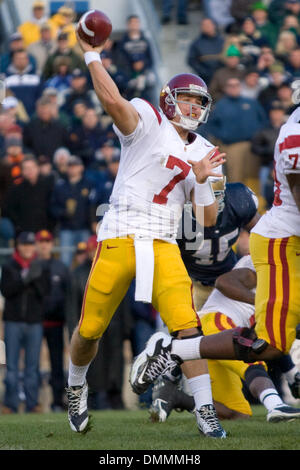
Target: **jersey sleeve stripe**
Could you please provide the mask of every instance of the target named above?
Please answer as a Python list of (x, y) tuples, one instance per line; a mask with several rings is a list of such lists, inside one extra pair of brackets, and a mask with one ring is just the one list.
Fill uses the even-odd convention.
[(286, 149), (290, 149), (300, 147), (300, 135), (291, 135), (287, 137), (286, 137), (283, 142), (279, 144), (279, 151), (281, 152)]
[(159, 125), (161, 124), (162, 120), (162, 118), (160, 114), (156, 108), (149, 102), (147, 100), (143, 99), (143, 101), (144, 101), (149, 104), (149, 105), (153, 110), (157, 118)]

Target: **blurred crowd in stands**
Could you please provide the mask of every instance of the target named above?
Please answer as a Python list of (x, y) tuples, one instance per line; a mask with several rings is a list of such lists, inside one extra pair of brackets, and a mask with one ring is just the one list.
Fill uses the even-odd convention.
[[(6, 83), (6, 95), (0, 110), (0, 248), (13, 248), (14, 252), (8, 260), (2, 257), (1, 293), (4, 299), (3, 315), (7, 353), (7, 370), (2, 413), (18, 412), (20, 399), (20, 380), (19, 361), (21, 348), (25, 349), (22, 385), (28, 412), (39, 411), (39, 355), (43, 338), (47, 341), (51, 365), (52, 409), (56, 411), (64, 409), (64, 369), (65, 327), (69, 338), (79, 318), (84, 289), (96, 247), (97, 207), (108, 202), (119, 165), (120, 147), (110, 118), (102, 108), (96, 96), (75, 35), (76, 13), (68, 6), (63, 6), (51, 17), (46, 16), (47, 3), (35, 0), (32, 4), (32, 19), (22, 24), (9, 39), (8, 47), (0, 56), (0, 77)], [(240, 181), (249, 186), (258, 196), (262, 212), (272, 205), (274, 173), (273, 150), (280, 127), (296, 106), (300, 87), (300, 0), (253, 1), (249, 0), (203, 0), (193, 3), (203, 14), (198, 37), (192, 38), (186, 53), (187, 69), (201, 76), (206, 82), (213, 99), (213, 105), (208, 122), (199, 128), (199, 132), (227, 153), (226, 175), (229, 182)], [(105, 334), (93, 367), (89, 369), (90, 409), (123, 408), (122, 393), (124, 360), (122, 345), (125, 339), (130, 339), (134, 356), (142, 350), (147, 339), (155, 330), (157, 313), (149, 306), (134, 302), (133, 285)], [(131, 15), (124, 26), (124, 34), (108, 40), (101, 55), (103, 64), (125, 98), (141, 97), (157, 105), (155, 70), (151, 43), (143, 33), (139, 16)], [(177, 1), (177, 21), (189, 29), (189, 1)], [(160, 1), (162, 26), (170, 23), (173, 1)]]

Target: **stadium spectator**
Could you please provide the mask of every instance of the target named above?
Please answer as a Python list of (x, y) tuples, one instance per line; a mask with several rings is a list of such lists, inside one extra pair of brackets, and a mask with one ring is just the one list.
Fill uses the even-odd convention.
[(290, 52), (288, 59), (288, 61), (286, 67), (286, 71), (290, 74), (291, 78), (291, 80), (296, 80), (300, 78), (300, 47), (298, 47)]
[(126, 95), (126, 91), (128, 86), (128, 78), (122, 71), (113, 61), (113, 56), (112, 52), (106, 50), (102, 51), (101, 56), (102, 63), (105, 68), (117, 85), (122, 95)]
[(113, 159), (116, 163), (120, 157), (120, 149), (114, 140), (108, 138), (102, 145), (100, 149), (95, 152), (95, 158), (93, 163), (89, 167), (86, 171), (87, 176), (98, 188), (103, 189), (106, 172), (108, 169), (109, 161), (110, 163)]
[(57, 38), (57, 48), (54, 53), (49, 56), (46, 62), (44, 67), (42, 76), (46, 80), (50, 78), (55, 74), (55, 69), (54, 64), (56, 57), (68, 57), (70, 60), (70, 66), (71, 70), (78, 68), (84, 70), (83, 62), (80, 56), (75, 53), (73, 49), (71, 49), (68, 43), (68, 35), (65, 33), (60, 33)]
[(35, 259), (35, 234), (30, 232), (21, 232), (16, 241), (16, 249), (12, 257), (2, 268), (1, 285), (1, 292), (5, 300), (3, 314), (6, 351), (6, 365), (5, 388), (3, 414), (17, 413), (19, 406), (19, 388), (20, 352), (24, 348), (24, 387), (26, 406), (26, 412), (40, 412), (41, 408), (38, 403), (39, 381), (39, 365), (41, 345), (43, 334), (43, 312), (45, 299), (50, 287), (49, 272), (43, 266), (42, 262)]
[(40, 75), (42, 75), (43, 70), (49, 55), (53, 54), (56, 48), (56, 42), (53, 37), (53, 33), (49, 24), (50, 23), (43, 23), (40, 27), (40, 39), (31, 43), (27, 49), (28, 53), (35, 59), (36, 63), (36, 72)]
[(88, 108), (82, 118), (82, 122), (71, 131), (70, 138), (71, 142), (70, 147), (71, 152), (81, 157), (86, 168), (95, 161), (95, 151), (99, 150), (107, 139), (107, 135), (106, 131), (102, 126), (94, 108)]
[(279, 34), (278, 40), (276, 44), (275, 51), (275, 55), (277, 60), (284, 64), (284, 66), (287, 66), (289, 61), (289, 57), (291, 52), (292, 51), (298, 47), (297, 39), (294, 33), (290, 31), (284, 31)]
[(255, 22), (256, 29), (261, 35), (267, 39), (269, 44), (273, 50), (277, 41), (278, 31), (275, 25), (269, 20), (268, 15), (268, 6), (262, 1), (257, 1), (251, 5), (250, 9), (251, 11), (251, 15)]
[(234, 32), (240, 31), (240, 29), (245, 18), (251, 14), (251, 7), (254, 3), (257, 0), (232, 0), (231, 4), (230, 13), (234, 19), (234, 22), (231, 27), (230, 30)]
[(64, 327), (66, 316), (67, 295), (69, 287), (70, 275), (68, 268), (59, 260), (52, 255), (54, 243), (53, 235), (48, 230), (41, 230), (35, 235), (37, 256), (43, 263), (43, 267), (49, 271), (50, 275), (50, 290), (45, 294), (43, 314), (43, 318), (44, 336), (46, 340), (48, 348), (50, 360), (50, 383), (52, 390), (52, 399), (51, 407), (52, 411), (63, 411), (64, 407), (64, 389), (65, 385), (64, 374), (64, 363), (63, 359), (64, 347)]
[(69, 140), (67, 130), (58, 119), (54, 119), (54, 112), (55, 110), (54, 105), (49, 98), (44, 96), (39, 99), (36, 104), (36, 116), (32, 118), (30, 122), (24, 127), (24, 146), (38, 157), (44, 155), (52, 159), (56, 149), (63, 146), (68, 146)]
[(244, 76), (244, 66), (242, 66), (240, 62), (241, 54), (238, 48), (232, 43), (227, 49), (225, 53), (224, 62), (223, 66), (217, 69), (214, 73), (211, 80), (210, 85), (210, 90), (212, 97), (215, 102), (219, 100), (224, 94), (224, 85), (229, 78), (237, 78), (241, 80)]
[[(87, 381), (89, 385), (89, 407), (92, 409), (121, 409), (124, 407), (122, 398), (123, 376), (124, 367), (123, 346), (124, 338), (129, 337), (131, 326), (131, 316), (128, 310), (128, 301), (126, 298), (120, 305), (115, 313), (111, 323), (101, 339), (101, 343), (97, 354), (90, 366), (87, 376)], [(85, 288), (97, 246), (96, 236), (92, 236), (86, 240), (86, 246), (87, 258), (72, 271), (70, 292), (68, 308), (68, 321), (69, 335), (71, 336), (80, 318), (82, 301), (84, 294)]]
[(8, 166), (10, 175), (10, 182), (9, 187), (13, 184), (20, 184), (23, 180), (22, 176), (22, 172), (21, 165), (24, 158), (23, 148), (23, 144), (21, 135), (18, 137), (12, 137), (8, 135), (5, 140), (5, 153), (2, 159), (1, 158), (1, 162)]
[(52, 105), (52, 114), (54, 119), (59, 121), (64, 127), (68, 129), (71, 125), (71, 117), (66, 113), (62, 110), (60, 108), (60, 96), (58, 92), (55, 88), (50, 87), (44, 89), (42, 95), (42, 97), (46, 97), (48, 100)]
[(84, 101), (88, 106), (96, 109), (99, 113), (103, 111), (96, 96), (94, 90), (89, 89), (86, 73), (79, 68), (75, 68), (72, 72), (72, 77), (70, 85), (70, 88), (63, 93), (62, 97), (61, 110), (72, 116), (74, 103), (80, 100)]
[(259, 72), (261, 77), (263, 77), (267, 76), (270, 72), (270, 68), (276, 61), (276, 59), (274, 53), (270, 47), (262, 47), (260, 53), (260, 54), (257, 60), (256, 67)]
[(251, 16), (247, 16), (242, 23), (241, 32), (238, 36), (239, 47), (241, 51), (243, 58), (242, 63), (247, 67), (252, 66), (256, 64), (260, 55), (261, 49), (263, 47), (270, 47), (268, 39), (261, 34), (261, 32), (256, 29), (256, 24), (254, 20)]
[(2, 102), (2, 110), (7, 112), (7, 115), (11, 115), (15, 123), (20, 126), (23, 127), (25, 123), (29, 121), (29, 117), (24, 107), (23, 103), (14, 96), (9, 94), (9, 91), (7, 91), (7, 95)]
[(107, 162), (107, 169), (104, 176), (105, 179), (101, 196), (101, 203), (108, 203), (118, 171), (119, 167), (120, 160), (120, 156), (119, 152), (116, 152), (116, 154), (111, 156), (111, 157)]
[(77, 156), (70, 156), (68, 162), (67, 177), (56, 182), (52, 195), (51, 202), (51, 212), (58, 225), (58, 233), (61, 249), (61, 259), (67, 266), (71, 265), (74, 247), (81, 241), (85, 241), (90, 236), (91, 230), (91, 218), (96, 209), (94, 201), (95, 196), (95, 192), (93, 187), (89, 180), (84, 176), (84, 166), (81, 159)]
[(244, 78), (241, 82), (241, 96), (248, 98), (254, 99), (258, 99), (257, 98), (260, 92), (263, 87), (261, 83), (260, 82), (260, 77), (258, 72), (256, 68), (252, 67), (253, 68), (249, 68), (245, 71)]
[[(2, 110), (0, 110), (0, 149), (2, 149), (1, 153), (3, 153), (4, 143), (5, 138), (8, 133), (12, 128), (16, 126), (15, 122), (15, 118), (13, 115), (2, 108)], [(18, 133), (22, 133), (21, 127), (17, 126), (18, 128)]]
[(284, 19), (280, 32), (287, 31), (294, 33), (295, 36), (297, 40), (298, 45), (299, 44), (300, 36), (300, 22), (299, 24), (300, 17), (298, 17), (294, 15), (287, 15)]
[[(20, 50), (26, 50), (25, 48), (23, 39), (20, 33), (16, 32), (11, 35), (8, 42), (8, 52), (4, 52), (0, 57), (0, 69), (1, 73), (6, 73), (7, 67), (10, 65), (12, 61), (12, 57), (14, 52)], [(30, 54), (28, 54), (30, 64), (31, 64), (32, 68), (32, 72), (35, 73), (36, 71), (36, 62), (34, 57)]]
[(200, 24), (200, 34), (190, 45), (188, 50), (187, 61), (188, 65), (192, 68), (195, 73), (202, 77), (205, 82), (209, 84), (216, 70), (222, 66), (222, 56), (224, 44), (224, 37), (217, 30), (215, 23), (209, 18), (204, 18)]
[(30, 63), (27, 51), (21, 49), (13, 52), (12, 56), (12, 60), (6, 71), (5, 85), (12, 92), (14, 96), (22, 102), (29, 116), (30, 116), (34, 113), (36, 100), (40, 97), (42, 90), (42, 83), (40, 77), (33, 70), (32, 64)]
[(84, 116), (89, 107), (89, 106), (85, 100), (78, 98), (80, 99), (74, 101), (72, 106), (71, 121), (70, 126), (73, 130), (82, 124), (83, 115)]
[(56, 172), (58, 177), (63, 179), (67, 177), (68, 161), (71, 154), (68, 148), (64, 147), (59, 147), (55, 152), (53, 157), (53, 161), (54, 169)]
[[(225, 96), (216, 103), (206, 127), (206, 132), (214, 137), (222, 150), (229, 156), (226, 163), (226, 171), (229, 182), (243, 182), (251, 187), (254, 182), (253, 179), (258, 178), (258, 159), (251, 152), (251, 139), (256, 132), (265, 126), (267, 118), (263, 109), (259, 103), (255, 100), (247, 98), (241, 96), (241, 83), (237, 78), (232, 78), (227, 80), (225, 87)], [(255, 192), (256, 188), (252, 188)]]
[(51, 159), (47, 156), (41, 155), (38, 159), (39, 170), (42, 177), (46, 177), (50, 179), (52, 182), (52, 186), (53, 186), (57, 179), (56, 174), (53, 167)]
[(234, 21), (234, 19), (231, 14), (230, 11), (232, 0), (203, 0), (202, 4), (204, 16), (211, 18), (215, 22), (219, 29), (223, 31), (227, 31), (227, 30)]
[[(183, 25), (189, 24), (188, 23), (187, 13), (188, 5), (188, 0), (175, 0), (176, 6), (176, 11), (177, 23)], [(162, 0), (162, 14), (161, 23), (163, 24), (167, 24), (171, 21), (171, 17), (172, 9), (174, 6), (174, 0)]]
[[(77, 244), (72, 261), (72, 263), (70, 269), (72, 271), (77, 267), (86, 261), (88, 256), (87, 251), (87, 242), (83, 241)], [(67, 315), (67, 322), (69, 330), (69, 331), (73, 331), (73, 326), (71, 330), (70, 329), (69, 321), (70, 319), (70, 315)]]
[(272, 0), (269, 5), (268, 8), (269, 19), (279, 30), (284, 22), (286, 16), (293, 15), (300, 19), (300, 4), (299, 0), (284, 0), (286, 1), (278, 0)]
[(130, 15), (127, 19), (127, 31), (119, 41), (117, 46), (121, 63), (121, 68), (125, 75), (131, 80), (136, 80), (133, 83), (132, 97), (137, 96), (152, 100), (151, 91), (154, 85), (155, 80), (153, 72), (153, 57), (150, 43), (141, 29), (140, 18), (136, 15)]
[(32, 17), (30, 20), (23, 23), (19, 26), (18, 30), (22, 37), (26, 48), (31, 44), (41, 39), (41, 32), (40, 30), (42, 25), (46, 22), (48, 18), (45, 14), (45, 1), (34, 1), (32, 7)]
[(278, 138), (279, 130), (285, 120), (285, 112), (284, 108), (280, 103), (274, 101), (271, 106), (269, 112), (269, 124), (255, 134), (252, 139), (252, 152), (258, 156), (260, 160), (259, 178), (260, 180), (260, 194), (268, 201), (269, 179), (272, 173), (273, 169), (274, 149), (277, 138)]
[(52, 77), (48, 79), (45, 83), (45, 87), (50, 88), (55, 88), (60, 95), (66, 90), (70, 89), (72, 79), (71, 62), (69, 57), (65, 57), (59, 56), (54, 61), (53, 65), (54, 73)]
[(13, 222), (16, 232), (27, 231), (36, 232), (44, 228), (52, 230), (53, 222), (49, 213), (50, 198), (52, 190), (51, 180), (40, 175), (39, 167), (38, 163), (34, 157), (26, 154), (21, 164), (23, 181), (17, 185), (13, 185), (8, 194), (3, 211), (3, 215), (7, 217)]
[(276, 100), (279, 100), (285, 111), (285, 114), (286, 118), (296, 109), (297, 105), (294, 101), (293, 96), (293, 90), (289, 84), (287, 83), (282, 83), (278, 88), (277, 92), (277, 96)]
[(49, 20), (49, 22), (54, 31), (54, 37), (58, 37), (61, 32), (67, 35), (68, 47), (72, 48), (76, 45), (76, 40), (75, 25), (72, 23), (75, 19), (75, 11), (71, 7), (66, 5), (62, 5), (58, 10), (57, 13), (52, 16)]
[(268, 112), (273, 101), (278, 100), (277, 93), (278, 89), (281, 85), (287, 81), (288, 77), (287, 73), (286, 73), (283, 65), (279, 62), (275, 62), (274, 64), (270, 66), (268, 75), (264, 77), (267, 81), (267, 85), (262, 89), (257, 98), (260, 103), (264, 108)]

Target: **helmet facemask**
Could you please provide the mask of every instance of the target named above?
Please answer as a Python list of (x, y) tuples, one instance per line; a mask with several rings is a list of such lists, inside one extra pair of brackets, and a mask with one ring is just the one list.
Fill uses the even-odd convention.
[[(210, 110), (212, 99), (208, 92), (199, 86), (192, 84), (188, 87), (175, 88), (174, 90), (166, 90), (168, 94), (165, 100), (168, 106), (174, 106), (175, 110), (175, 116), (177, 115), (181, 117), (179, 122), (172, 120), (173, 124), (181, 127), (188, 130), (196, 130), (199, 125), (202, 123), (208, 122), (207, 121)], [(178, 95), (182, 95), (184, 94), (191, 95), (201, 97), (202, 103), (200, 104), (191, 103), (187, 101), (178, 100)], [(185, 116), (180, 109), (179, 103), (180, 104), (188, 105), (190, 109), (189, 115)], [(200, 116), (198, 118), (194, 116), (195, 114), (194, 112), (195, 108), (200, 108), (201, 110)]]

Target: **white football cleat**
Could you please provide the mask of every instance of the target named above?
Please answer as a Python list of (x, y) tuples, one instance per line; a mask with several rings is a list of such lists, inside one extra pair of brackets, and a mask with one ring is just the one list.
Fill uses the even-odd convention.
[(88, 414), (87, 402), (88, 394), (88, 387), (86, 382), (81, 386), (70, 386), (66, 388), (66, 390), (68, 401), (68, 417), (71, 429), (76, 432), (82, 432), (86, 428), (89, 419)]

